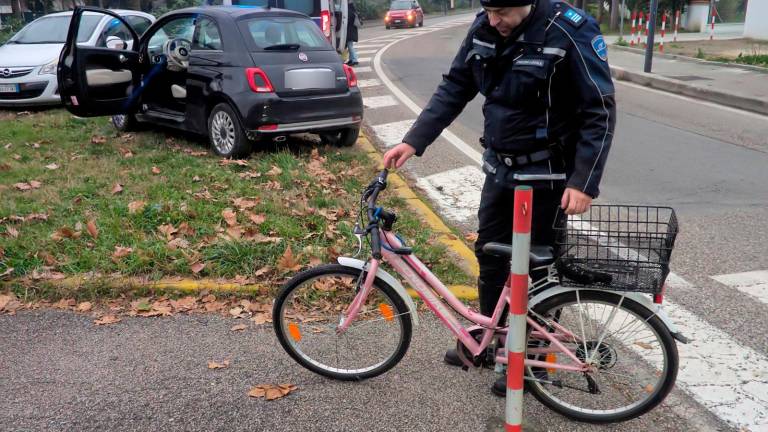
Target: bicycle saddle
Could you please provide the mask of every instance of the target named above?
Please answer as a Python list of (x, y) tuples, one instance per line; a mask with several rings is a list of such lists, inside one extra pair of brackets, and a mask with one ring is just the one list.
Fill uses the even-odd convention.
[[(537, 267), (546, 266), (551, 264), (555, 261), (553, 248), (551, 246), (543, 245), (531, 245), (529, 256), (530, 267)], [(496, 256), (510, 258), (512, 254), (512, 246), (507, 244), (494, 242), (489, 242), (483, 246), (483, 252)]]

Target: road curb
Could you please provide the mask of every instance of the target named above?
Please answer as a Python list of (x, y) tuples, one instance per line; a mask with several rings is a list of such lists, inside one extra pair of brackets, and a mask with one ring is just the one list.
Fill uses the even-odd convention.
[[(678, 54), (674, 54), (654, 52), (654, 57), (660, 57), (669, 59), (695, 63), (708, 66), (712, 66), (721, 68), (740, 69), (764, 74), (768, 74), (768, 68), (757, 66), (735, 63), (729, 63), (706, 60)], [(645, 55), (645, 49), (628, 47), (614, 44), (610, 46), (610, 49), (615, 49), (640, 55)]]
[[(438, 240), (457, 255), (462, 261), (462, 267), (473, 277), (479, 276), (479, 268), (474, 253), (461, 239), (457, 237), (436, 213), (410, 188), (405, 180), (398, 173), (390, 172), (388, 180), (397, 195), (406, 201), (409, 207), (424, 220), (431, 230), (439, 234)], [(363, 132), (356, 145), (366, 152), (368, 156), (378, 164), (382, 162), (381, 154), (371, 143), (368, 137)], [(477, 300), (477, 293), (476, 288), (462, 285), (448, 287), (459, 298), (465, 300)]]
[(611, 66), (611, 74), (614, 79), (631, 82), (652, 88), (712, 102), (719, 104), (754, 112), (764, 115), (768, 115), (768, 101), (759, 99), (735, 95), (707, 88), (699, 87), (676, 80), (653, 74), (649, 74), (644, 72), (634, 72), (618, 66)]

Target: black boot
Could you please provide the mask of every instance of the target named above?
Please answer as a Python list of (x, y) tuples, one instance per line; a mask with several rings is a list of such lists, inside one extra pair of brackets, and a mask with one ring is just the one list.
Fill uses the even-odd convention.
[(506, 397), (507, 385), (507, 378), (505, 374), (495, 381), (491, 388), (493, 394), (500, 397)]
[(451, 366), (455, 366), (460, 367), (464, 365), (457, 353), (455, 349), (450, 349), (445, 352), (444, 361), (445, 363)]

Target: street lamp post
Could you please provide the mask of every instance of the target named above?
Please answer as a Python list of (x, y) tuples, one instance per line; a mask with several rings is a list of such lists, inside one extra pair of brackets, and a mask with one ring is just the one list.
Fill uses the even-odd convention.
[(650, 13), (648, 25), (649, 29), (648, 39), (646, 48), (645, 59), (644, 72), (651, 73), (652, 69), (652, 63), (654, 44), (654, 40), (656, 24), (656, 20), (658, 7), (658, 0), (651, 0), (650, 7)]

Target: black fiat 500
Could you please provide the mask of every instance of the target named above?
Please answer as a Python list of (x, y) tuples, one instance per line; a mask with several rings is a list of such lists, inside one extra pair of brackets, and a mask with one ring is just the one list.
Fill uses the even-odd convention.
[[(284, 137), (290, 133), (316, 132), (326, 144), (351, 145), (357, 140), (363, 113), (363, 105), (354, 70), (345, 64), (310, 18), (297, 12), (264, 8), (206, 7), (183, 9), (164, 15), (139, 38), (134, 30), (117, 15), (104, 9), (86, 7), (75, 10), (58, 66), (61, 100), (71, 113), (83, 117), (111, 115), (116, 128), (127, 132), (143, 122), (168, 126), (208, 136), (214, 152), (225, 157), (246, 156), (259, 139)], [(122, 24), (129, 41), (111, 37), (105, 47), (87, 47), (74, 43), (84, 11), (109, 15)]]

